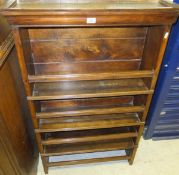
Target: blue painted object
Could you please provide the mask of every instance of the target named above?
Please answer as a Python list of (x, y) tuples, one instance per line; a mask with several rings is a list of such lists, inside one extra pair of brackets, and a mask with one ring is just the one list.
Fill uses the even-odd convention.
[(158, 80), (156, 87), (155, 93), (153, 97), (147, 120), (146, 127), (144, 135), (144, 138), (147, 139), (153, 138), (154, 139), (162, 139), (179, 138), (179, 19), (176, 24), (173, 26), (165, 54)]
[(174, 0), (172, 1), (179, 4), (179, 0)]

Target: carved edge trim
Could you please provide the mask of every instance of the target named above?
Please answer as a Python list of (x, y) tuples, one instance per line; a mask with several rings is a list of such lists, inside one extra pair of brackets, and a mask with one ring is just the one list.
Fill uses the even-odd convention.
[(13, 35), (12, 32), (11, 32), (0, 46), (0, 69), (1, 67), (4, 63), (6, 61), (7, 57), (14, 45)]

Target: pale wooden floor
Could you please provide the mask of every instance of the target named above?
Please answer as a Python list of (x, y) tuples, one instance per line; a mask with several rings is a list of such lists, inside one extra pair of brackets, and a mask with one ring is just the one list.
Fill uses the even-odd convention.
[[(138, 149), (134, 164), (131, 166), (126, 162), (112, 162), (96, 164), (81, 165), (70, 167), (53, 168), (49, 169), (49, 175), (179, 175), (179, 139), (177, 140), (156, 141), (148, 140), (147, 141), (142, 139), (140, 143), (139, 149)], [(42, 165), (40, 160), (38, 168), (38, 175), (44, 175)]]

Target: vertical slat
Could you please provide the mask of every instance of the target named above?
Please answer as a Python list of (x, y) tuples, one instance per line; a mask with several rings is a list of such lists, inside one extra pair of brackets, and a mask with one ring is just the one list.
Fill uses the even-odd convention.
[[(31, 95), (31, 90), (30, 85), (28, 81), (28, 76), (26, 64), (26, 60), (27, 60), (31, 59), (26, 57), (31, 57), (30, 47), (29, 42), (28, 34), (26, 30), (26, 29), (13, 28), (13, 33), (15, 41), (16, 48), (18, 56), (18, 59), (21, 71), (23, 81), (25, 89), (26, 95)], [(35, 117), (35, 107), (32, 101), (28, 100), (28, 103), (31, 115), (34, 128), (38, 128), (38, 122)], [(38, 146), (40, 153), (44, 153), (43, 148), (41, 141), (41, 137), (39, 133), (36, 133), (36, 137)], [(48, 173), (47, 161), (45, 157), (44, 159), (42, 156), (42, 160), (44, 167), (45, 174), (46, 173)], [(26, 51), (25, 48), (28, 48)]]

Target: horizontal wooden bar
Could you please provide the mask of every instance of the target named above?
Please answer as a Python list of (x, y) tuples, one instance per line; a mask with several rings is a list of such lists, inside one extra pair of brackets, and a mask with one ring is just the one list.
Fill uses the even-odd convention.
[(56, 100), (71, 99), (82, 98), (86, 98), (103, 97), (108, 97), (117, 96), (132, 95), (136, 95), (149, 94), (153, 94), (154, 90), (134, 90), (132, 91), (126, 91), (110, 92), (102, 93), (98, 92), (100, 93), (81, 94), (65, 95), (56, 95), (52, 96), (54, 95), (44, 96), (46, 95), (42, 96), (28, 96), (27, 99), (30, 100)]
[[(173, 8), (168, 8), (164, 9), (147, 9), (143, 10), (139, 9), (108, 9), (88, 10), (90, 9), (82, 10), (56, 10), (52, 11), (51, 9), (41, 10), (31, 10), (23, 9), (25, 10), (11, 9), (3, 10), (2, 14), (7, 17), (9, 23), (14, 25), (29, 26), (86, 26), (125, 26), (148, 25), (146, 24), (155, 25), (161, 25), (163, 24), (168, 25), (174, 23), (178, 14), (177, 15), (177, 11), (174, 11)], [(86, 17), (92, 15), (96, 17), (98, 23), (92, 24), (86, 24)]]
[(55, 112), (44, 112), (38, 113), (36, 114), (37, 118), (46, 119), (44, 118), (49, 118), (64, 117), (68, 116), (69, 117), (85, 115), (96, 115), (107, 114), (120, 113), (124, 113), (129, 112), (127, 113), (134, 112), (143, 112), (145, 110), (145, 106), (131, 106), (127, 107), (119, 107), (105, 108), (93, 109), (77, 110), (72, 111), (68, 110), (69, 111)]
[(116, 157), (112, 157), (98, 158), (87, 159), (75, 160), (67, 161), (55, 162), (51, 162), (47, 163), (48, 168), (49, 167), (62, 166), (73, 165), (80, 164), (95, 163), (101, 162), (114, 161), (122, 160), (126, 160), (130, 159), (130, 156), (114, 156)]
[(57, 75), (29, 75), (29, 82), (33, 83), (34, 82), (48, 82), (65, 81), (72, 81), (89, 80), (99, 80), (112, 79), (116, 79), (133, 78), (137, 78), (152, 77), (153, 75), (153, 71), (128, 71), (124, 72), (99, 73), (79, 74), (75, 74)]

